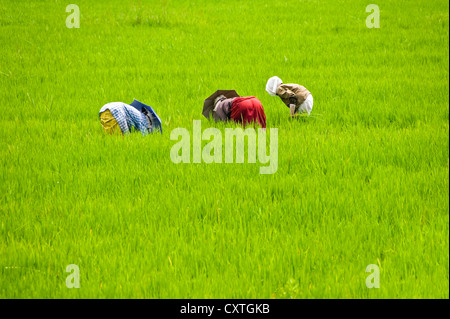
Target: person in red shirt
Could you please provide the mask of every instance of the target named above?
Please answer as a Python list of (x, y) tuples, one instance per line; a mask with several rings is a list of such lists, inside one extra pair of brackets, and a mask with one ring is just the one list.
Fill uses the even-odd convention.
[(253, 125), (257, 122), (262, 128), (266, 128), (266, 118), (262, 104), (257, 98), (252, 96), (244, 97), (227, 98), (223, 95), (221, 95), (215, 99), (215, 106), (213, 110), (220, 119), (225, 122), (231, 120), (241, 124), (245, 127), (249, 124)]

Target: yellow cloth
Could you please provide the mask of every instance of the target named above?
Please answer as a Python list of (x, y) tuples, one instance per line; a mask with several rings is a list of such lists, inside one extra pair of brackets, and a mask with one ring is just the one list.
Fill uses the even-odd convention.
[(111, 134), (120, 134), (122, 133), (119, 125), (117, 121), (112, 114), (109, 109), (100, 114), (100, 120), (103, 127), (106, 133)]

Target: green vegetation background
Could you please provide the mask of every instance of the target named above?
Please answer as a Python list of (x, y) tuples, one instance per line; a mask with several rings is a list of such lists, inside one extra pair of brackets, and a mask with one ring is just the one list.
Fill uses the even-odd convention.
[[(67, 29), (65, 7), (72, 2), (56, 1), (0, 1), (0, 298), (449, 298), (449, 6), (447, 1), (378, 1), (381, 28), (369, 29), (365, 26), (367, 1), (95, 1), (76, 1), (81, 13), (80, 29)], [(202, 119), (202, 128), (233, 126), (211, 123), (201, 116), (203, 99), (218, 89), (236, 89), (239, 95), (259, 97), (266, 111), (268, 128), (279, 128), (279, 168), (275, 175), (259, 175), (259, 164), (174, 164), (170, 159), (170, 130), (182, 126), (192, 131), (192, 119)], [(138, 132), (125, 138), (104, 136), (98, 117), (100, 106), (113, 101), (131, 102), (135, 98), (154, 107), (163, 120), (164, 135), (142, 137)], [(313, 116), (289, 121), (287, 107), (264, 91), (266, 80), (273, 75), (306, 86), (314, 96)], [(66, 268), (70, 263), (80, 266), (81, 289), (66, 289)], [(380, 289), (367, 289), (365, 268), (370, 264), (378, 264), (381, 270)]]

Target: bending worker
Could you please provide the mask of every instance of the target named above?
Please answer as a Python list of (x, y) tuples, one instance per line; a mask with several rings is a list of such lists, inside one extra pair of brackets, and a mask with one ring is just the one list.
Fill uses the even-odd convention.
[(223, 121), (232, 120), (243, 125), (244, 127), (248, 124), (255, 124), (257, 121), (262, 128), (266, 128), (266, 118), (262, 104), (257, 98), (252, 96), (246, 97), (241, 97), (227, 98), (222, 94), (215, 99), (213, 112)]
[(132, 130), (139, 131), (145, 136), (148, 133), (153, 133), (154, 130), (160, 130), (162, 134), (161, 122), (159, 118), (150, 106), (148, 106), (136, 100), (135, 100), (130, 105), (122, 102), (114, 102), (106, 104), (99, 110), (99, 115), (101, 123), (106, 133), (113, 134), (118, 133), (125, 134), (129, 134)]
[(305, 113), (310, 114), (312, 110), (313, 104), (313, 98), (310, 92), (305, 87), (298, 84), (283, 84), (282, 80), (279, 77), (275, 76), (269, 79), (266, 85), (266, 90), (270, 95), (275, 96), (275, 95), (279, 96), (285, 105), (290, 108), (290, 113), (291, 117), (298, 114)]

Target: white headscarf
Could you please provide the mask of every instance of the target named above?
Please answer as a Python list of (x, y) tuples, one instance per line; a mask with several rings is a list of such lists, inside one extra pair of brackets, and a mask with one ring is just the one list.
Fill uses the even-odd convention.
[(267, 82), (266, 87), (266, 91), (271, 95), (275, 97), (278, 86), (283, 83), (281, 79), (279, 77), (275, 76), (272, 76)]

